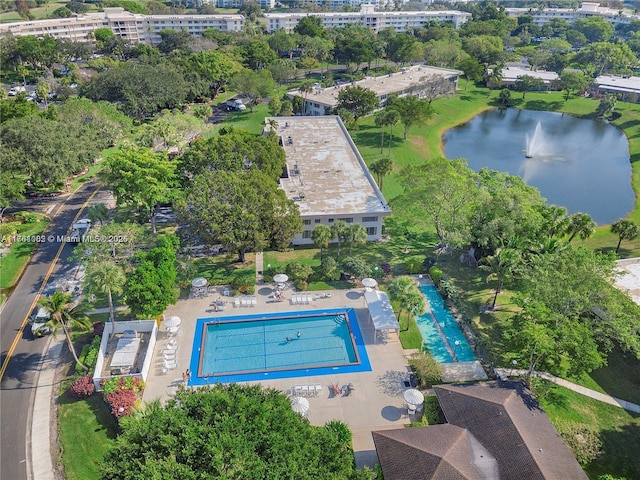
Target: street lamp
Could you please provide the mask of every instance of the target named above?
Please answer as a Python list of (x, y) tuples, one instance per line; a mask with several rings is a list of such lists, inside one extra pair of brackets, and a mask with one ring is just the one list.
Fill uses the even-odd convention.
[(454, 349), (453, 353), (456, 361), (457, 361), (457, 351), (459, 344), (460, 346), (460, 342), (461, 341), (457, 340), (455, 341), (454, 342)]
[(514, 359), (513, 361), (512, 359), (512, 366), (513, 364), (512, 372), (512, 376), (514, 375), (517, 365), (518, 361)]

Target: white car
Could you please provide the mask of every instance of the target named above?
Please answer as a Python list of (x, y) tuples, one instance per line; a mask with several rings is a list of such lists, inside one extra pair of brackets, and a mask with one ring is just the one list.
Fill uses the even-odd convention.
[(16, 87), (12, 87), (8, 92), (8, 95), (11, 96), (15, 96), (19, 93), (22, 92), (26, 92), (26, 88), (23, 86), (14, 86)]
[(48, 311), (43, 307), (39, 307), (35, 314), (31, 316), (30, 321), (32, 334), (36, 338), (52, 333), (52, 330), (48, 323), (50, 319), (50, 315)]

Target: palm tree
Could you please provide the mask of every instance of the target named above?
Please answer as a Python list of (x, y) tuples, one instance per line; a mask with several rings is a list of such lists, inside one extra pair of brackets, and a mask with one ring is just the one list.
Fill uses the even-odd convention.
[(379, 188), (382, 190), (382, 185), (384, 176), (391, 173), (393, 170), (393, 163), (391, 159), (387, 157), (388, 158), (382, 158), (372, 163), (369, 168), (371, 172), (372, 172), (376, 175)]
[(381, 140), (380, 153), (382, 153), (384, 148), (384, 131), (387, 124), (386, 119), (388, 110), (381, 110), (375, 114), (375, 125), (381, 127)]
[(576, 213), (568, 216), (568, 224), (566, 233), (570, 235), (567, 243), (569, 243), (573, 240), (575, 236), (579, 236), (583, 241), (589, 237), (595, 232), (596, 225), (589, 215), (584, 213)]
[(126, 277), (122, 267), (112, 260), (104, 260), (88, 266), (85, 281), (85, 287), (88, 292), (93, 293), (102, 293), (106, 294), (108, 299), (110, 319), (112, 328), (111, 335), (115, 334), (115, 311), (112, 294), (121, 295), (123, 292), (123, 288), (126, 281)]
[(507, 248), (497, 249), (494, 255), (487, 256), (480, 261), (480, 268), (489, 272), (486, 278), (486, 282), (497, 281), (497, 283), (491, 309), (495, 309), (498, 295), (502, 290), (505, 281), (510, 279), (517, 265), (519, 254), (516, 250)]
[(394, 125), (397, 125), (400, 121), (400, 117), (399, 113), (395, 110), (389, 110), (387, 118), (387, 123), (389, 126), (389, 140), (388, 151), (389, 157), (391, 154), (391, 150), (393, 135), (392, 131)]
[(324, 249), (328, 248), (330, 242), (333, 237), (333, 234), (330, 228), (324, 225), (317, 225), (312, 232), (312, 239), (314, 243), (320, 250), (320, 258), (322, 262), (323, 257), (323, 253)]
[(366, 230), (361, 224), (354, 223), (349, 226), (345, 235), (346, 242), (349, 247), (349, 255), (353, 254), (352, 253), (352, 247), (356, 245), (361, 245), (366, 243), (368, 235)]
[(637, 224), (632, 221), (623, 219), (617, 221), (611, 225), (611, 232), (619, 236), (619, 240), (616, 248), (615, 253), (618, 254), (621, 243), (624, 240), (631, 240), (637, 237), (639, 233), (639, 228)]
[(389, 293), (392, 299), (399, 303), (398, 318), (400, 319), (403, 309), (412, 304), (411, 300), (408, 300), (417, 289), (414, 279), (408, 276), (400, 276), (392, 281), (389, 286)]
[(99, 222), (101, 226), (105, 224), (109, 217), (109, 212), (108, 207), (104, 204), (100, 203), (98, 204), (92, 205), (88, 207), (87, 211), (89, 219), (95, 224), (95, 223)]
[(303, 94), (303, 109), (302, 114), (306, 116), (306, 102), (309, 92), (310, 94), (313, 90), (313, 86), (311, 82), (310, 81), (306, 81), (301, 84), (299, 88), (299, 92)]
[(409, 330), (410, 323), (411, 319), (417, 315), (421, 314), (425, 311), (426, 307), (426, 300), (424, 296), (418, 289), (414, 284), (414, 289), (405, 296), (404, 301), (404, 305), (407, 311), (407, 325), (405, 331)]
[(71, 335), (71, 328), (79, 327), (86, 331), (91, 327), (91, 323), (87, 317), (83, 315), (80, 309), (74, 305), (71, 294), (59, 292), (55, 292), (50, 296), (41, 298), (38, 304), (49, 312), (51, 320), (51, 326), (55, 334), (61, 326), (65, 334), (68, 347), (72, 354), (77, 364), (87, 371), (88, 367), (81, 362), (78, 357), (74, 347)]
[(348, 229), (348, 226), (346, 222), (342, 220), (335, 222), (331, 227), (331, 232), (334, 238), (336, 238), (337, 242), (338, 251), (337, 252), (337, 260), (339, 263), (341, 241), (344, 239)]

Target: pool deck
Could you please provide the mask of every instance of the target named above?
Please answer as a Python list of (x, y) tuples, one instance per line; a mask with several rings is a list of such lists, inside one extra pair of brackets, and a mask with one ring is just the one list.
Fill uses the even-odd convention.
[[(354, 308), (372, 367), (372, 372), (299, 377), (247, 383), (261, 383), (264, 387), (273, 388), (286, 392), (294, 385), (319, 384), (324, 388), (319, 396), (309, 398), (310, 407), (308, 418), (313, 425), (322, 425), (331, 420), (340, 420), (349, 425), (353, 434), (353, 445), (358, 467), (375, 466), (377, 459), (371, 431), (398, 428), (410, 422), (412, 418), (403, 413), (404, 391), (403, 381), (409, 378), (408, 352), (404, 351), (396, 335), (390, 335), (386, 344), (375, 343), (375, 337), (362, 289), (342, 290), (331, 290), (331, 298), (322, 298), (305, 305), (294, 305), (290, 304), (291, 290), (285, 290), (286, 302), (276, 302), (273, 298), (273, 285), (265, 284), (256, 286), (257, 305), (253, 307), (233, 307), (233, 297), (223, 297), (221, 289), (207, 297), (180, 300), (165, 312), (165, 316), (178, 315), (182, 320), (178, 342), (178, 368), (162, 373), (162, 350), (168, 337), (161, 327), (143, 398), (145, 402), (155, 399), (167, 400), (182, 382), (182, 374), (190, 365), (196, 322), (197, 318), (282, 312), (318, 310), (333, 308)], [(341, 386), (351, 382), (356, 390), (347, 397), (333, 397), (329, 391), (329, 386), (336, 383)], [(214, 312), (210, 304), (219, 297), (228, 302), (224, 312)]]

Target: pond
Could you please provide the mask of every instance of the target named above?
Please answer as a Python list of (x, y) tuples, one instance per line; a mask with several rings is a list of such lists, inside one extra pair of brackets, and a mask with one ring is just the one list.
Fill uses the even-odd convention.
[(465, 158), (470, 168), (478, 171), (484, 167), (520, 176), (530, 185), (537, 187), (549, 203), (566, 207), (569, 213), (583, 212), (589, 214), (597, 224), (609, 224), (628, 215), (633, 209), (635, 196), (631, 186), (631, 169), (629, 148), (627, 138), (621, 130), (601, 120), (583, 119), (558, 113), (512, 109), (500, 110), (496, 109), (482, 113), (467, 123), (454, 128), (445, 133), (443, 139), (446, 158)]

